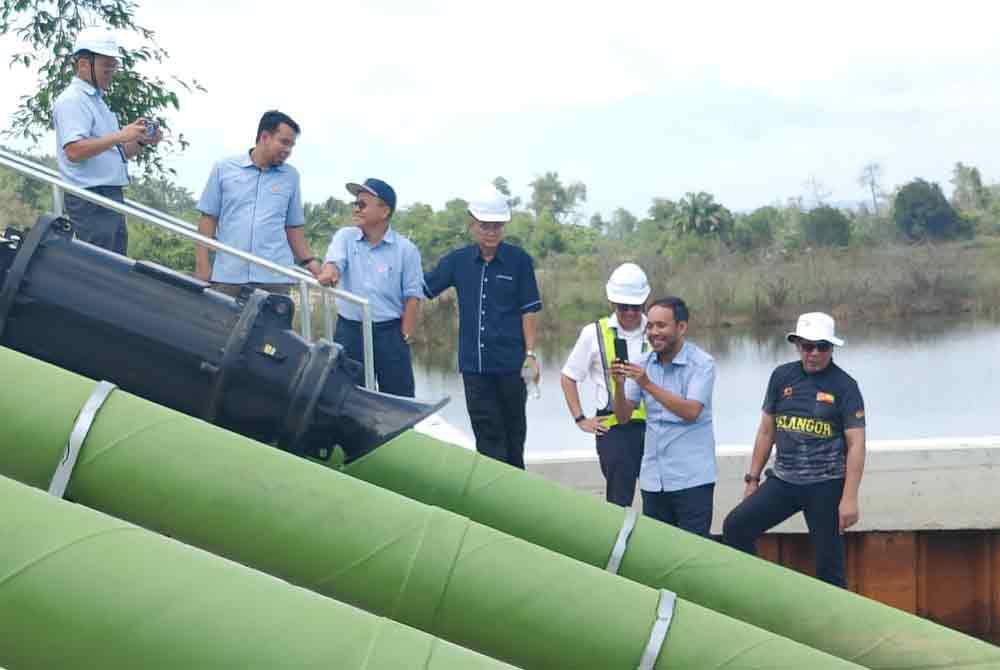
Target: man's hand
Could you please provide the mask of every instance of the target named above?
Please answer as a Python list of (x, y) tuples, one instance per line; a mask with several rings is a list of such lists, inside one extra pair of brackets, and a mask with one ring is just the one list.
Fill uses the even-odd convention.
[(532, 370), (533, 374), (533, 381), (537, 384), (540, 379), (540, 368), (537, 359), (533, 356), (526, 356), (523, 365), (528, 367)]
[(319, 279), (322, 271), (322, 264), (318, 260), (314, 259), (307, 264), (303, 267), (310, 272), (315, 278)]
[(604, 417), (599, 417), (595, 416), (579, 421), (576, 425), (584, 432), (600, 436), (606, 434), (609, 430), (607, 426), (604, 425), (603, 420)]
[(137, 143), (145, 137), (146, 127), (144, 119), (139, 119), (119, 130), (119, 143), (123, 144), (133, 142)]
[(859, 519), (859, 508), (857, 500), (852, 498), (845, 497), (841, 499), (838, 512), (839, 514), (839, 522), (838, 533), (843, 534), (845, 530), (856, 524)]
[(627, 362), (621, 361), (617, 361), (612, 364), (611, 371), (616, 380), (620, 383), (626, 378), (634, 380), (642, 387), (643, 380), (646, 376), (645, 367)]
[(335, 263), (323, 263), (319, 272), (315, 275), (317, 280), (324, 285), (334, 287), (338, 284), (340, 276), (339, 271)]
[(746, 483), (743, 495), (744, 500), (755, 493), (760, 487), (759, 481), (752, 480)]
[(211, 277), (211, 269), (207, 269), (197, 268), (193, 275), (197, 279), (202, 281), (209, 282)]

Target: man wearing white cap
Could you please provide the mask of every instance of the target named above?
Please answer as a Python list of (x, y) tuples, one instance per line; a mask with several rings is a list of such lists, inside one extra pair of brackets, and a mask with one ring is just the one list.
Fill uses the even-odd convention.
[[(845, 587), (843, 532), (859, 520), (858, 492), (865, 460), (865, 414), (863, 400), (856, 381), (832, 361), (833, 346), (844, 346), (844, 341), (836, 336), (834, 319), (825, 313), (815, 312), (801, 315), (793, 332), (786, 337), (799, 351), (799, 360), (779, 366), (772, 374), (765, 397), (761, 422), (756, 437), (743, 500), (725, 519), (723, 530), (724, 542), (753, 555), (757, 536), (799, 511), (803, 512), (816, 552), (816, 577), (837, 586)], [(761, 485), (761, 475), (775, 445), (777, 454), (773, 470), (767, 470), (768, 479)]]
[[(122, 129), (104, 100), (103, 93), (107, 90), (118, 67), (119, 48), (113, 33), (106, 28), (84, 28), (78, 35), (74, 44), (75, 76), (68, 87), (57, 97), (53, 107), (53, 118), (57, 141), (57, 162), (63, 178), (72, 184), (113, 200), (123, 202), (123, 187), (128, 184), (127, 160), (135, 156), (146, 146), (160, 142), (161, 132), (153, 125), (140, 118)], [(76, 234), (79, 239), (122, 254), (127, 251), (127, 232), (124, 216), (67, 193), (65, 197), (65, 212), (76, 223)]]
[(450, 287), (455, 287), (459, 306), (459, 369), (462, 374), (467, 405), (478, 452), (523, 470), (526, 433), (525, 406), (528, 392), (520, 370), (527, 365), (536, 382), (539, 376), (537, 358), (534, 352), (537, 313), (542, 306), (531, 258), (522, 248), (503, 242), (504, 227), (512, 217), (507, 199), (491, 185), (468, 202), (469, 230), (476, 244), (450, 251), (424, 279), (426, 296), (432, 299)]
[[(562, 370), (560, 382), (571, 415), (580, 430), (594, 435), (601, 469), (606, 481), (606, 501), (626, 507), (632, 504), (642, 461), (646, 414), (645, 405), (640, 403), (627, 422), (619, 423), (614, 414), (612, 401), (615, 385), (610, 370), (624, 341), (628, 360), (635, 361), (647, 350), (645, 336), (646, 318), (642, 310), (651, 290), (644, 271), (635, 263), (624, 263), (613, 271), (606, 286), (606, 294), (612, 310), (611, 314), (583, 327), (577, 341)], [(595, 392), (596, 415), (588, 418), (583, 412), (578, 385), (586, 381), (592, 382)]]

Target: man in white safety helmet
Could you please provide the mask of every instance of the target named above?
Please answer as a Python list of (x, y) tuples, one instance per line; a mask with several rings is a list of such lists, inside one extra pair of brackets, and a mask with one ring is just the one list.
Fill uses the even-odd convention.
[[(73, 49), (74, 77), (68, 87), (57, 97), (53, 106), (53, 118), (57, 141), (57, 162), (63, 178), (71, 184), (118, 202), (123, 202), (123, 188), (128, 182), (127, 160), (137, 155), (145, 146), (158, 143), (162, 136), (155, 123), (139, 119), (122, 128), (105, 101), (104, 96), (119, 66), (119, 48), (113, 32), (109, 28), (83, 28), (76, 38)], [(76, 225), (76, 234), (79, 239), (121, 254), (127, 251), (127, 232), (124, 215), (68, 193), (65, 197), (65, 212)]]
[[(646, 319), (643, 309), (650, 293), (650, 287), (644, 271), (635, 263), (624, 263), (614, 270), (605, 286), (612, 313), (584, 326), (562, 370), (560, 382), (570, 414), (581, 431), (595, 435), (596, 448), (602, 473), (606, 481), (606, 501), (626, 507), (632, 504), (643, 455), (646, 412), (645, 406), (640, 404), (627, 422), (619, 423), (613, 412), (614, 381), (610, 372), (613, 363), (620, 355), (623, 341), (629, 360), (638, 361), (642, 353), (647, 350), (645, 335)], [(584, 412), (578, 387), (583, 382), (591, 383), (595, 391), (593, 405), (597, 413), (589, 418)]]
[(537, 357), (534, 351), (537, 313), (542, 307), (531, 257), (521, 248), (503, 241), (505, 225), (511, 220), (511, 210), (505, 197), (490, 184), (468, 201), (469, 231), (474, 240), (474, 244), (451, 251), (442, 258), (435, 269), (424, 275), (424, 288), (427, 298), (433, 298), (452, 286), (456, 290), (459, 310), (459, 341), (458, 362), (464, 385), (467, 406), (479, 453), (523, 469), (526, 432), (526, 411), (527, 390), (521, 368), (537, 382), (539, 377)]

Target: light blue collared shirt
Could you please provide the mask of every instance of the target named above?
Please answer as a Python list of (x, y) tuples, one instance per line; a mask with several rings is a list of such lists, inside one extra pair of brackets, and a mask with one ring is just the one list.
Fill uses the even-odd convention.
[[(216, 237), (220, 242), (283, 266), (294, 267), (294, 256), (287, 239), (286, 228), (305, 225), (298, 172), (291, 165), (283, 164), (262, 170), (255, 166), (248, 153), (221, 160), (214, 165), (197, 206), (198, 211), (217, 219)], [(217, 253), (213, 268), (211, 281), (236, 284), (251, 283), (295, 283), (291, 279), (225, 253)]]
[[(378, 322), (399, 319), (403, 313), (405, 300), (412, 297), (420, 299), (424, 296), (422, 270), (420, 252), (412, 242), (389, 227), (381, 241), (373, 247), (367, 241), (360, 227), (350, 226), (338, 230), (333, 236), (324, 261), (336, 264), (341, 276), (337, 288), (365, 297), (370, 301), (372, 320)], [(360, 305), (337, 298), (338, 314), (344, 318), (359, 321), (363, 318)]]
[(99, 186), (126, 186), (129, 181), (126, 161), (122, 147), (115, 146), (95, 156), (76, 163), (71, 162), (66, 155), (64, 146), (75, 141), (100, 137), (120, 131), (119, 121), (108, 107), (100, 90), (75, 76), (69, 86), (57, 97), (53, 107), (53, 120), (56, 132), (58, 167), (64, 178), (72, 184), (84, 188)]
[(686, 341), (680, 351), (668, 365), (660, 363), (657, 352), (649, 352), (641, 362), (651, 382), (682, 397), (700, 402), (704, 407), (695, 422), (686, 422), (666, 408), (629, 378), (625, 382), (625, 396), (633, 402), (646, 401), (647, 415), (644, 452), (640, 474), (640, 486), (642, 490), (654, 492), (680, 490), (716, 482), (715, 442), (712, 419), (712, 398), (715, 376), (714, 359), (694, 344)]

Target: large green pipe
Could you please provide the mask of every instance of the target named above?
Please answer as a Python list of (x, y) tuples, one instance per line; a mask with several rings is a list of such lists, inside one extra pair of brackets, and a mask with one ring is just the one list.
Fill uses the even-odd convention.
[(0, 666), (18, 670), (77, 668), (167, 670), (232, 668), (373, 670), (377, 669), (498, 670), (512, 667), (392, 621), (377, 617), (232, 562), (0, 477)]
[[(654, 626), (660, 593), (441, 510), (423, 505), (122, 392), (114, 392), (97, 415), (67, 490), (73, 500), (278, 576), (299, 585), (359, 606), (524, 668), (631, 670), (638, 667)], [(48, 487), (77, 413), (95, 387), (92, 381), (0, 348), (0, 371), (17, 384), (0, 384), (0, 472), (38, 487)], [(847, 668), (856, 666), (685, 601), (678, 601), (666, 641), (653, 667), (679, 669)]]
[[(901, 611), (641, 516), (626, 548), (618, 573), (639, 583), (676, 592), (680, 597), (858, 664), (883, 670), (946, 668), (1000, 668), (1000, 648)], [(623, 525), (624, 509), (462, 449), (451, 448), (432, 438), (410, 431), (342, 469), (345, 473), (411, 498), (461, 514), (477, 522), (595, 566), (605, 567)]]

